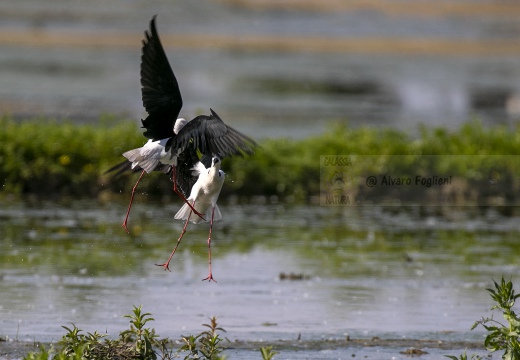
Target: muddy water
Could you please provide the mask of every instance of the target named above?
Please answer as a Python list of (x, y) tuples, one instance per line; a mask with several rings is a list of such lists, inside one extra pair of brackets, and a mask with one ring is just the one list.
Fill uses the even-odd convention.
[[(181, 223), (171, 220), (178, 205), (137, 204), (132, 212), (130, 237), (120, 226), (125, 210), (125, 203), (100, 204), (86, 201), (68, 204), (44, 203), (33, 204), (2, 202), (0, 213), (0, 294), (0, 335), (23, 340), (54, 341), (63, 335), (62, 325), (73, 323), (84, 330), (105, 332), (114, 335), (127, 327), (127, 320), (121, 317), (139, 304), (156, 319), (153, 325), (161, 336), (176, 338), (183, 334), (200, 332), (208, 317), (217, 316), (228, 338), (256, 341), (293, 340), (301, 334), (301, 339), (344, 338), (347, 334), (354, 338), (415, 338), (480, 341), (483, 333), (479, 330), (469, 331), (472, 324), (482, 316), (490, 315), (491, 300), (484, 289), (502, 276), (519, 278), (517, 238), (520, 231), (517, 219), (502, 217), (494, 211), (471, 208), (452, 208), (442, 214), (412, 208), (400, 211), (375, 207), (337, 208), (259, 204), (242, 205), (222, 204), (224, 220), (215, 224), (213, 239), (213, 272), (218, 283), (201, 282), (207, 274), (207, 225), (191, 225), (167, 273), (153, 264), (165, 262), (181, 229)], [(301, 275), (301, 279), (284, 278), (281, 273)]]

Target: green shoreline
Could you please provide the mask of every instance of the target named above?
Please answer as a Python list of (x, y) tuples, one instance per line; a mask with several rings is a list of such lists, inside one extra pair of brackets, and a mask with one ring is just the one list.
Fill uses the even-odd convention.
[[(513, 129), (501, 126), (485, 127), (478, 121), (471, 121), (455, 130), (421, 127), (415, 136), (398, 130), (362, 127), (353, 129), (341, 124), (332, 124), (323, 134), (300, 140), (280, 138), (259, 140), (261, 146), (253, 157), (224, 159), (223, 165), (227, 178), (221, 197), (235, 196), (242, 200), (258, 196), (292, 202), (309, 202), (327, 191), (323, 171), (323, 156), (343, 155), (355, 160), (348, 167), (349, 187), (357, 197), (360, 193), (365, 199), (378, 201), (381, 197), (411, 201), (419, 200), (427, 196), (439, 200), (443, 194), (442, 186), (409, 188), (397, 185), (368, 189), (364, 181), (368, 175), (374, 175), (381, 181), (385, 175), (398, 179), (404, 174), (414, 180), (418, 173), (436, 177), (450, 177), (455, 184), (449, 205), (520, 205), (520, 185), (516, 177), (520, 172), (520, 160), (515, 155), (520, 154), (520, 126)], [(146, 140), (141, 130), (134, 121), (107, 115), (94, 124), (82, 125), (42, 118), (19, 121), (6, 116), (0, 118), (0, 174), (3, 196), (33, 196), (52, 199), (64, 197), (109, 199), (117, 194), (130, 192), (137, 176), (121, 176), (116, 179), (104, 174), (107, 169), (123, 160), (121, 153), (129, 149), (142, 146)], [(170, 183), (162, 172), (145, 176), (138, 190), (150, 199), (166, 201), (174, 197)]]

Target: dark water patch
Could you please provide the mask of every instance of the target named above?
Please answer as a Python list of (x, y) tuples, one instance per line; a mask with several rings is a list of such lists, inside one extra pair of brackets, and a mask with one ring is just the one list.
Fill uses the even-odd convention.
[(101, 74), (103, 70), (85, 62), (84, 64), (74, 64), (55, 61), (48, 61), (37, 59), (25, 59), (17, 61), (7, 60), (1, 62), (0, 65), (3, 71), (8, 71), (11, 73), (22, 73), (25, 75), (33, 74), (31, 75), (65, 76), (79, 77), (84, 76), (91, 76), (96, 73)]
[(511, 89), (506, 88), (494, 87), (488, 88), (477, 88), (472, 91), (471, 100), (472, 106), (476, 109), (501, 109), (505, 111), (508, 101), (515, 95), (515, 91)]
[(254, 90), (274, 94), (306, 94), (310, 93), (315, 94), (359, 95), (374, 95), (379, 93), (383, 93), (383, 87), (379, 84), (368, 80), (362, 81), (341, 82), (337, 80), (319, 81), (308, 79), (293, 79), (267, 78), (247, 78), (238, 80), (238, 84), (242, 87), (246, 86)]

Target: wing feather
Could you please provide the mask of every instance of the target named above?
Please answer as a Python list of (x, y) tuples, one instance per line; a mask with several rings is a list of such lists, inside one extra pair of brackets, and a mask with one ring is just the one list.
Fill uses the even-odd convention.
[(173, 126), (177, 118), (182, 107), (182, 98), (177, 80), (171, 68), (158, 35), (155, 22), (157, 17), (155, 15), (150, 22), (150, 30), (145, 32), (145, 38), (143, 42), (141, 61), (141, 73), (142, 97), (143, 105), (148, 113), (148, 117), (142, 121), (143, 126), (146, 130), (143, 135), (149, 139), (158, 140), (173, 136)]
[(179, 149), (182, 151), (189, 147), (199, 151), (203, 154), (212, 155), (214, 154), (222, 158), (235, 155), (242, 156), (246, 154), (250, 155), (254, 154), (254, 148), (258, 146), (254, 140), (231, 127), (225, 124), (212, 109), (210, 115), (202, 115), (198, 116), (188, 123), (182, 128), (174, 139), (172, 146), (175, 149)]
[(198, 176), (193, 176), (193, 171), (192, 169), (195, 164), (199, 162), (199, 159), (194, 149), (190, 148), (178, 155), (176, 171), (176, 182), (177, 186), (180, 190), (186, 199), (190, 196), (191, 189), (197, 180)]

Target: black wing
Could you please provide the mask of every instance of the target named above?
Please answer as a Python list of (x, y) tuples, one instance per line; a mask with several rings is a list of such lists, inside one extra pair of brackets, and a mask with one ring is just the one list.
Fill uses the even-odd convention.
[[(180, 154), (177, 159), (176, 174), (176, 181), (177, 187), (181, 192), (185, 198), (189, 197), (191, 190), (198, 178), (197, 176), (193, 176), (192, 173), (193, 172), (192, 168), (199, 160), (196, 152), (194, 149), (190, 148)], [(170, 179), (173, 181), (173, 178)]]
[(177, 118), (182, 107), (182, 98), (176, 78), (171, 68), (159, 38), (156, 28), (155, 22), (156, 16), (154, 16), (150, 23), (150, 30), (145, 32), (145, 38), (143, 42), (141, 62), (141, 72), (142, 100), (145, 108), (149, 115), (145, 120), (141, 120), (145, 129), (144, 136), (150, 139), (159, 140), (173, 136), (173, 126)]
[(251, 156), (254, 152), (254, 147), (258, 146), (254, 140), (225, 124), (211, 108), (211, 115), (201, 115), (192, 120), (185, 125), (174, 138), (172, 145), (173, 149), (184, 151), (188, 148), (200, 151), (202, 154), (211, 155), (216, 155), (222, 158), (228, 156), (238, 155), (241, 156), (245, 153)]
[(119, 163), (107, 170), (103, 173), (104, 175), (110, 173), (114, 172), (113, 177), (115, 178), (122, 174), (126, 172), (130, 172), (139, 171), (131, 168), (132, 164), (132, 163), (126, 160), (120, 163)]
[[(207, 155), (203, 155), (201, 159), (199, 159), (195, 150), (190, 147), (180, 154), (177, 159), (176, 173), (177, 186), (180, 190), (186, 199), (190, 196), (191, 190), (198, 178), (198, 176), (192, 176), (193, 171), (192, 169), (195, 164), (200, 161), (207, 168), (211, 167), (212, 161), (212, 157)], [(173, 181), (173, 168), (170, 171), (171, 180)]]

